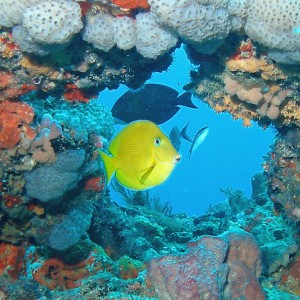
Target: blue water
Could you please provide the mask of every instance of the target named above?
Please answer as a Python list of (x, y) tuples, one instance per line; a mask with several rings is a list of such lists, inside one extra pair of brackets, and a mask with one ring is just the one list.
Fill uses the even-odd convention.
[[(230, 187), (243, 191), (246, 196), (251, 197), (251, 177), (258, 172), (262, 171), (261, 166), (264, 156), (267, 152), (274, 136), (272, 129), (263, 130), (254, 123), (252, 127), (248, 128), (243, 127), (241, 120), (234, 121), (228, 113), (217, 114), (199, 99), (194, 97), (193, 102), (199, 109), (182, 107), (178, 113), (160, 128), (168, 135), (173, 126), (181, 128), (190, 120), (189, 132), (194, 135), (201, 127), (210, 126), (209, 136), (193, 155), (191, 159), (188, 158), (188, 151), (190, 143), (183, 141), (181, 147), (182, 160), (167, 181), (161, 185), (152, 189), (151, 194), (158, 194), (163, 202), (169, 201), (173, 207), (173, 213), (184, 211), (191, 215), (200, 215), (211, 205), (225, 201), (225, 196), (219, 190), (223, 188)], [(189, 82), (189, 73), (194, 67), (187, 58), (183, 49), (178, 49), (174, 55), (174, 61), (167, 71), (160, 73), (154, 73), (148, 83), (155, 83), (164, 84), (182, 93), (184, 85)], [(118, 90), (111, 91), (106, 90), (99, 95), (100, 102), (110, 108), (121, 95), (129, 89), (125, 86), (121, 86)], [(112, 193), (114, 199), (118, 200), (117, 194)], [(115, 129), (120, 130), (120, 124)]]

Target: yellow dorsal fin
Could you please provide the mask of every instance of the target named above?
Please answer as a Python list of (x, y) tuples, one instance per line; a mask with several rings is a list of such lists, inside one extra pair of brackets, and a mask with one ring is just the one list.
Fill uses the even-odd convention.
[(116, 170), (115, 161), (114, 157), (110, 156), (109, 155), (105, 153), (100, 150), (101, 151), (98, 151), (102, 159), (104, 165), (106, 178), (106, 185), (108, 185), (112, 177)]
[(151, 166), (143, 175), (140, 179), (141, 180), (139, 180), (142, 185), (144, 184), (148, 177), (149, 177), (155, 166), (155, 164)]

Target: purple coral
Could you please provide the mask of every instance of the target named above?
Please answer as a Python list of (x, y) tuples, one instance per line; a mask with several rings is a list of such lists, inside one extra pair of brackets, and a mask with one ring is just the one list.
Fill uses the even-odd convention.
[(195, 300), (199, 299), (216, 300), (222, 298), (223, 291), (226, 281), (227, 274), (229, 270), (228, 266), (224, 262), (229, 243), (219, 237), (203, 236), (197, 242), (189, 243), (190, 249), (186, 255), (174, 256), (171, 255), (152, 260), (149, 265), (148, 273), (151, 280), (160, 299), (188, 300), (189, 299)]
[(229, 300), (238, 299), (253, 300), (251, 299), (263, 300), (266, 298), (258, 280), (261, 270), (261, 252), (257, 243), (252, 235), (241, 230), (234, 230), (217, 237), (209, 236), (204, 236), (194, 242), (189, 243), (189, 251), (183, 255), (174, 256), (170, 255), (154, 259), (149, 263), (148, 270), (148, 276), (154, 287), (159, 299), (164, 300), (170, 299), (179, 300), (211, 300), (224, 299)]
[(30, 197), (35, 198), (43, 202), (47, 202), (60, 199), (65, 193), (75, 187), (78, 181), (82, 179), (82, 168), (85, 158), (85, 149), (70, 149), (57, 154), (57, 160), (51, 164), (47, 164), (37, 167), (31, 171), (26, 173), (25, 176), (26, 183), (25, 185), (27, 193)]
[(251, 299), (262, 300), (266, 298), (258, 280), (261, 274), (261, 249), (252, 234), (242, 230), (231, 230), (224, 233), (222, 236), (229, 241), (230, 245), (227, 255), (226, 262), (230, 269), (227, 280), (228, 282), (225, 288), (224, 295), (224, 299), (238, 299), (253, 300)]

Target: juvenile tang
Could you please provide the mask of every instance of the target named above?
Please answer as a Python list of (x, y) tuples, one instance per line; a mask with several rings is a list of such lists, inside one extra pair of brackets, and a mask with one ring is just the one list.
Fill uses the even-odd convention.
[(135, 121), (123, 128), (112, 140), (108, 147), (109, 154), (99, 151), (101, 157), (103, 161), (106, 174), (106, 182), (109, 183), (114, 174), (120, 184), (130, 189), (137, 190), (142, 190), (151, 188), (164, 182), (171, 174), (176, 164), (180, 161), (181, 157), (172, 144), (169, 139), (161, 130), (157, 125), (150, 121)]

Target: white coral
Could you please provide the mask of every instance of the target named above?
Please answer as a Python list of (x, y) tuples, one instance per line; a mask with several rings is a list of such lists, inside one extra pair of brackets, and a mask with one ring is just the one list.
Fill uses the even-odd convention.
[(26, 8), (23, 14), (22, 24), (36, 42), (48, 44), (61, 44), (69, 42), (73, 35), (79, 32), (83, 26), (81, 19), (81, 10), (79, 4), (75, 2), (67, 0), (51, 0), (49, 1), (44, 1)]
[(136, 41), (135, 45), (138, 52), (145, 57), (148, 58), (154, 59), (163, 54), (170, 49), (176, 45), (177, 41), (177, 37), (175, 33), (161, 26), (156, 23), (154, 17), (149, 13), (139, 13), (136, 17)]
[(83, 40), (93, 44), (94, 47), (107, 52), (115, 45), (115, 42), (113, 34), (113, 17), (109, 14), (102, 12), (97, 13), (99, 14), (93, 15), (88, 15), (86, 21), (87, 23), (84, 30), (83, 35)]
[(273, 48), (291, 51), (299, 51), (300, 47), (300, 37), (297, 31), (300, 27), (300, 0), (253, 0), (248, 10), (248, 15), (245, 27), (246, 32), (250, 38), (269, 48)]
[(14, 25), (18, 25), (21, 24), (22, 19), (22, 15), (25, 9), (31, 6), (40, 2), (42, 2), (39, 0), (0, 0), (0, 26), (11, 27)]

